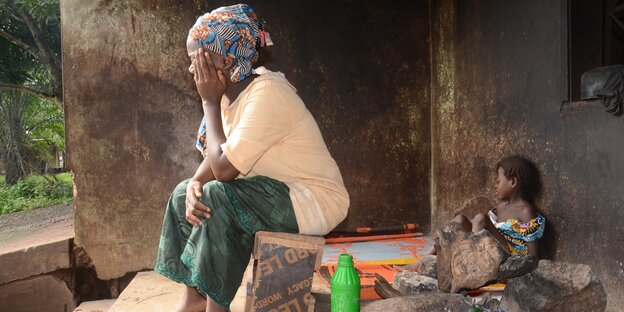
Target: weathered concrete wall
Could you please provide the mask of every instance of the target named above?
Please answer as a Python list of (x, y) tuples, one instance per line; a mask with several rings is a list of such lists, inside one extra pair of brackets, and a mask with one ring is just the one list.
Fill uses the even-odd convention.
[[(188, 29), (206, 8), (187, 1), (107, 0), (61, 0), (63, 56), (68, 158), (75, 179), (76, 241), (92, 258), (100, 278), (107, 279), (121, 276), (126, 272), (151, 267), (155, 256), (164, 207), (169, 192), (178, 181), (191, 175), (197, 166), (197, 153), (193, 150), (194, 134), (201, 118), (201, 110), (188, 67), (184, 43)], [(268, 24), (276, 45), (269, 49), (268, 68), (282, 71), (298, 89), (301, 96), (317, 119), (330, 150), (338, 162), (351, 195), (352, 208), (343, 227), (386, 225), (402, 222), (417, 222), (426, 227), (429, 222), (429, 171), (430, 167), (429, 132), (429, 9), (427, 1), (404, 1), (381, 4), (377, 1), (336, 1), (321, 4), (311, 1), (252, 1), (248, 2)], [(232, 2), (216, 1), (209, 3), (211, 9)]]
[(192, 174), (197, 164), (197, 156), (193, 150), (194, 135), (201, 112), (189, 75), (184, 42), (189, 22), (195, 15), (196, 7), (185, 1), (99, 1), (65, 0), (61, 2), (64, 88), (64, 98), (69, 166), (74, 174), (76, 244), (83, 247), (92, 259), (100, 278), (109, 279), (122, 276), (127, 272), (151, 267), (155, 257), (165, 203), (169, 193), (180, 180)]
[(76, 303), (72, 293), (65, 281), (53, 275), (43, 274), (16, 281), (11, 283), (0, 285), (0, 312), (19, 312), (42, 311), (73, 311), (76, 305)]
[(624, 173), (624, 145), (620, 144), (624, 126), (623, 119), (600, 112), (589, 112), (563, 117), (558, 114), (562, 102), (567, 100), (566, 15), (565, 1), (467, 1), (441, 0), (433, 2), (432, 37), (433, 98), (432, 105), (432, 183), (433, 226), (439, 226), (450, 220), (454, 212), (475, 196), (483, 196), (495, 200), (493, 167), (500, 158), (509, 154), (520, 153), (532, 158), (542, 171), (544, 191), (538, 207), (548, 220), (547, 233), (543, 241), (545, 255), (564, 261), (588, 264), (597, 272), (608, 294), (608, 311), (624, 311), (624, 255), (622, 226), (624, 195), (621, 177)]

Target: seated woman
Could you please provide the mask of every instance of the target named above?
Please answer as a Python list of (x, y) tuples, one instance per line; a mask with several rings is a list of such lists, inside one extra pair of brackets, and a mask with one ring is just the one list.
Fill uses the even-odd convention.
[(241, 283), (244, 271), (250, 259), (255, 233), (260, 230), (319, 235), (325, 235), (347, 216), (349, 198), (338, 167), (328, 150), (315, 120), (284, 75), (261, 67), (251, 70), (258, 57), (258, 45), (264, 35), (254, 11), (248, 5), (240, 4), (217, 9), (200, 17), (190, 31), (187, 40), (187, 50), (192, 64), (189, 69), (193, 74), (204, 112), (197, 143), (204, 159), (193, 177), (179, 184), (170, 197), (165, 214), (155, 270), (173, 280), (186, 285), (185, 296), (177, 311), (223, 311), (227, 309)]

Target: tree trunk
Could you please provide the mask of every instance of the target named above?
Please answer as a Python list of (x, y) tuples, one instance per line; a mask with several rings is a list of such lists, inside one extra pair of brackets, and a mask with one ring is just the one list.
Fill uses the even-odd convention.
[(26, 174), (23, 165), (23, 159), (19, 158), (21, 157), (15, 153), (6, 153), (4, 161), (6, 168), (6, 183), (10, 185), (14, 185), (20, 180), (25, 178)]
[(0, 132), (4, 159), (6, 174), (6, 183), (12, 185), (26, 176), (26, 152), (24, 120), (24, 110), (25, 112), (24, 96), (16, 91), (12, 91), (4, 94), (0, 94), (0, 120), (2, 128)]

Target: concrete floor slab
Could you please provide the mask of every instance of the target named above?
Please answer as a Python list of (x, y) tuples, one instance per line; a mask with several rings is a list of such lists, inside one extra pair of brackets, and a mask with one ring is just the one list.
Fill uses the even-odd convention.
[(109, 299), (105, 300), (89, 301), (81, 303), (73, 312), (108, 312), (114, 303), (115, 303), (116, 299)]
[[(140, 312), (144, 311), (159, 312), (166, 312), (173, 311), (182, 298), (184, 290), (184, 285), (176, 283), (155, 272), (139, 272), (133, 280), (122, 293), (108, 312)], [(239, 289), (233, 302), (230, 307), (232, 312), (244, 312), (246, 288), (246, 279), (244, 279), (242, 285)]]
[(55, 277), (46, 275), (35, 277), (6, 284), (0, 286), (0, 312), (21, 312), (44, 311), (72, 311), (75, 307), (75, 301), (72, 293), (68, 288), (65, 282)]
[(70, 262), (71, 254), (70, 250), (71, 242), (74, 236), (73, 220), (69, 219), (38, 227), (26, 228), (0, 233), (0, 267), (5, 268), (12, 268), (0, 270), (0, 284), (2, 284), (21, 279), (62, 269), (66, 269), (70, 267)]

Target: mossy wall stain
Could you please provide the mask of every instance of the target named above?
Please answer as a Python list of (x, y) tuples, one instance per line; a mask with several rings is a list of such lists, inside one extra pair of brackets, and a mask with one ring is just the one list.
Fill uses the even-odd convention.
[(624, 130), (624, 122), (604, 112), (588, 112), (566, 117), (559, 116), (559, 107), (566, 99), (567, 68), (566, 43), (561, 41), (566, 31), (565, 1), (542, 2), (476, 1), (441, 0), (432, 2), (432, 67), (434, 71), (432, 114), (432, 219), (434, 228), (442, 226), (475, 197), (484, 197), (496, 203), (494, 165), (504, 156), (519, 153), (531, 158), (538, 166), (542, 174), (543, 192), (537, 204), (539, 211), (545, 215), (548, 223), (546, 233), (540, 244), (542, 256), (560, 261), (589, 264), (603, 282), (608, 295), (608, 311), (624, 311), (624, 299), (619, 295), (624, 291), (623, 248), (621, 242), (624, 238), (622, 228), (624, 194), (621, 179), (624, 172), (624, 145), (618, 143)]
[[(88, 2), (67, 0), (61, 3), (63, 41), (64, 89), (68, 163), (74, 174), (76, 219), (76, 243), (84, 248), (91, 258), (101, 279), (110, 279), (122, 276), (127, 272), (150, 268), (154, 260), (165, 203), (170, 192), (179, 181), (191, 175), (197, 165), (193, 146), (196, 121), (201, 119), (201, 112), (192, 83), (186, 70), (188, 63), (184, 43), (186, 34), (196, 15), (192, 6), (181, 3), (164, 2), (112, 1)], [(175, 15), (165, 10), (177, 10)]]

